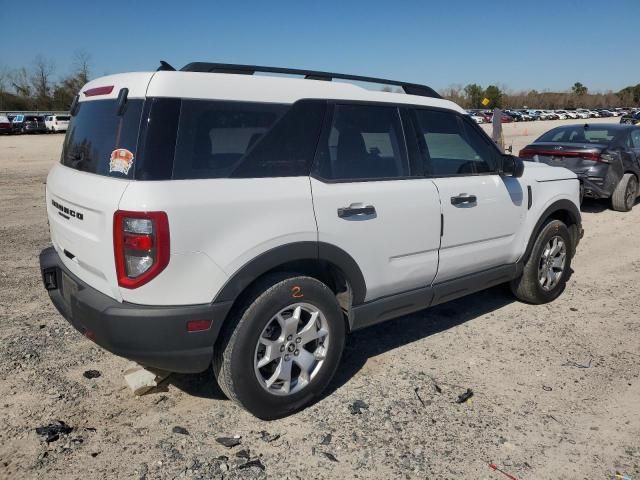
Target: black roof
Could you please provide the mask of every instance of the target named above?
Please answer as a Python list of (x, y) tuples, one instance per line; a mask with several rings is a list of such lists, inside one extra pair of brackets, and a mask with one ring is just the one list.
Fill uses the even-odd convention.
[[(435, 90), (428, 86), (424, 85), (380, 78), (328, 72), (309, 70), (262, 66), (218, 63), (200, 62), (193, 62), (184, 66), (180, 71), (195, 72), (218, 73), (241, 74), (252, 75), (256, 73), (270, 73), (296, 75), (302, 76), (306, 79), (330, 81), (334, 79), (338, 79), (397, 86), (401, 87), (406, 94), (430, 97), (435, 98), (442, 98)], [(161, 65), (157, 70), (175, 70), (172, 66), (161, 60)]]

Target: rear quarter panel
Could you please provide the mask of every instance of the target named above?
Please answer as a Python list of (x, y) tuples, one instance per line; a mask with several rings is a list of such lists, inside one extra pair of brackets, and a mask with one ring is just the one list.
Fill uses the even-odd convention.
[(132, 303), (159, 305), (176, 305), (206, 303), (211, 302), (230, 277), (253, 258), (275, 247), (299, 241), (317, 241), (317, 231), (312, 204), (309, 177), (290, 177), (286, 178), (181, 180), (150, 182), (132, 182), (120, 202), (120, 210), (147, 211), (166, 211), (169, 220), (171, 255), (168, 267), (149, 283), (133, 290), (121, 289), (123, 299)]

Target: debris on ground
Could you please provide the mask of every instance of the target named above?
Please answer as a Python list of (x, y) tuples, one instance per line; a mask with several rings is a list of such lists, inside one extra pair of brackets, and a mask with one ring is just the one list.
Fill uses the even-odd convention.
[(414, 390), (416, 396), (420, 403), (421, 403), (422, 407), (425, 407), (425, 403), (420, 396), (418, 390), (419, 392), (419, 387), (415, 387)]
[(245, 469), (253, 467), (256, 467), (262, 470), (266, 470), (264, 464), (259, 460), (261, 459), (254, 459), (242, 464), (238, 466), (238, 469)]
[(329, 434), (324, 435), (321, 441), (320, 440), (320, 445), (329, 445), (331, 442), (332, 438), (332, 434), (331, 433), (327, 433)]
[(616, 471), (615, 475), (616, 479), (621, 480), (634, 480), (633, 478), (629, 476)]
[(592, 363), (593, 357), (590, 357), (588, 363), (589, 364), (580, 364), (574, 361), (570, 360), (568, 360), (563, 364), (560, 366), (570, 366), (578, 368), (585, 369), (590, 368)]
[(232, 448), (238, 445), (240, 445), (241, 441), (239, 436), (237, 437), (222, 437), (216, 438), (216, 442), (228, 448)]
[(367, 403), (361, 400), (357, 400), (350, 404), (349, 406), (349, 410), (352, 415), (358, 414), (362, 414), (362, 410), (368, 409), (369, 407)]
[(66, 435), (72, 432), (73, 428), (61, 420), (57, 420), (57, 424), (50, 424), (46, 426), (36, 428), (36, 433), (44, 438), (43, 439), (48, 443), (56, 441), (60, 438), (60, 435)]
[(93, 379), (101, 377), (101, 372), (97, 370), (91, 369), (92, 370), (88, 370), (83, 373), (83, 376), (88, 379)]
[(188, 435), (189, 435), (189, 431), (185, 428), (180, 426), (175, 426), (172, 428), (172, 432), (177, 434)]
[(250, 450), (248, 449), (244, 449), (239, 451), (234, 455), (239, 458), (244, 458), (247, 460), (251, 459), (250, 458)]
[(125, 381), (135, 396), (141, 396), (157, 386), (169, 376), (171, 372), (145, 367), (133, 362), (124, 372)]
[(332, 462), (339, 462), (335, 455), (329, 452), (321, 452), (324, 456)]
[(459, 395), (456, 401), (456, 403), (461, 404), (466, 402), (471, 398), (472, 398), (474, 394), (472, 390), (473, 389), (468, 388), (465, 392)]
[(542, 387), (544, 391), (552, 391), (552, 387), (548, 386), (546, 386), (542, 385), (544, 386)]
[(514, 476), (508, 473), (501, 469), (496, 465), (492, 463), (488, 463), (489, 467), (494, 471), (496, 471), (504, 475), (504, 476), (510, 480), (519, 480)]
[(266, 441), (264, 442), (270, 443), (280, 438), (280, 434), (270, 434), (266, 431), (262, 430), (264, 431), (259, 432), (261, 436), (261, 440)]

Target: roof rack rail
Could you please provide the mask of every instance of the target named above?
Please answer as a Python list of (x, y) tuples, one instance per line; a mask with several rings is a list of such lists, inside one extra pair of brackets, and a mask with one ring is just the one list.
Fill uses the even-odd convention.
[(199, 62), (193, 62), (182, 67), (180, 71), (194, 72), (213, 73), (241, 74), (252, 75), (258, 72), (265, 73), (287, 74), (304, 76), (305, 79), (331, 81), (334, 79), (339, 79), (363, 82), (397, 86), (401, 87), (406, 94), (437, 98), (442, 98), (435, 90), (428, 86), (417, 84), (371, 77), (298, 69), (249, 65), (231, 64)]

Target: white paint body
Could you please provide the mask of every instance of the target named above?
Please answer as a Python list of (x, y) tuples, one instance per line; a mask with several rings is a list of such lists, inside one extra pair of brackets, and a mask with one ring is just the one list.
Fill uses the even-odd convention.
[[(423, 178), (346, 183), (327, 183), (308, 177), (150, 181), (131, 181), (84, 173), (59, 165), (53, 167), (47, 181), (47, 206), (52, 242), (69, 271), (96, 289), (116, 300), (148, 305), (184, 305), (210, 303), (228, 280), (246, 264), (271, 248), (301, 241), (322, 241), (344, 249), (355, 260), (362, 272), (367, 286), (367, 301), (517, 261), (523, 254), (541, 213), (554, 201), (565, 198), (578, 206), (578, 183), (570, 170), (527, 162), (523, 178), (488, 175), (434, 179)], [(345, 83), (240, 75), (179, 72), (117, 74), (92, 81), (83, 90), (106, 85), (115, 85), (112, 94), (82, 98), (83, 102), (116, 97), (121, 87), (129, 88), (129, 98), (172, 97), (292, 103), (303, 98), (349, 99), (433, 106), (465, 113), (459, 106), (445, 100), (401, 94), (375, 92)], [(147, 284), (134, 289), (119, 288), (116, 275), (113, 245), (113, 214), (117, 210), (166, 212), (169, 220), (171, 251), (168, 267)], [(339, 219), (337, 209), (356, 203), (376, 205), (376, 217), (365, 221)], [(84, 213), (84, 221), (63, 219), (52, 205), (52, 199)], [(449, 197), (463, 193), (475, 194), (479, 200), (474, 208), (454, 208)], [(527, 211), (527, 186), (531, 186), (535, 202)], [(441, 215), (445, 221), (441, 237)], [(73, 259), (64, 254), (72, 251)]]

